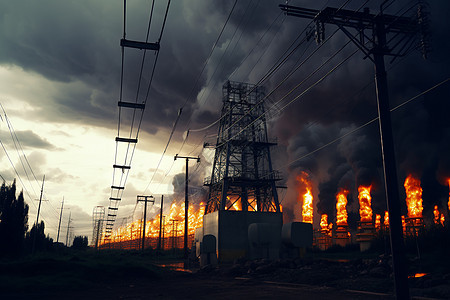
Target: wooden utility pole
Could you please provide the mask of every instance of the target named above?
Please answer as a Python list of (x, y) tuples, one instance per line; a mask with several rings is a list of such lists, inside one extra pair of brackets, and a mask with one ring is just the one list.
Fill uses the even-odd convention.
[(177, 160), (177, 158), (182, 158), (186, 159), (185, 188), (185, 219), (184, 240), (184, 257), (187, 261), (188, 257), (188, 209), (189, 205), (188, 194), (188, 165), (189, 159), (193, 159), (197, 160), (197, 163), (201, 162), (199, 157), (195, 157), (179, 156), (177, 153), (174, 158), (174, 160)]
[(147, 206), (147, 202), (152, 202), (154, 205), (154, 197), (152, 196), (146, 196), (138, 195), (137, 198), (137, 202), (144, 202), (144, 218), (142, 232), (142, 248), (140, 249), (144, 250), (145, 248), (145, 242), (146, 220)]
[(160, 223), (159, 236), (158, 245), (157, 249), (160, 250), (161, 250), (161, 245), (162, 231), (162, 227), (163, 211), (163, 195), (161, 195), (161, 200), (160, 217)]
[(58, 227), (57, 238), (56, 244), (57, 243), (59, 242), (59, 238), (61, 223), (63, 211), (64, 201), (64, 197), (63, 195), (63, 199), (60, 211), (59, 223)]
[(69, 244), (68, 246), (69, 238), (70, 225), (71, 219), (71, 211), (69, 214), (67, 229), (66, 238), (66, 245), (68, 248)]
[(41, 190), (40, 195), (39, 203), (38, 208), (36, 221), (35, 226), (35, 233), (33, 238), (32, 249), (32, 253), (34, 254), (35, 252), (36, 238), (38, 234), (39, 217), (41, 205), (43, 193), (44, 184), (45, 180), (45, 176), (44, 174), (43, 178)]
[[(369, 58), (374, 64), (377, 102), (383, 164), (387, 203), (390, 223), (390, 235), (395, 287), (397, 299), (409, 299), (408, 277), (405, 250), (402, 232), (400, 201), (398, 191), (397, 168), (395, 155), (391, 121), (387, 80), (384, 58), (385, 55), (396, 57), (403, 56), (408, 49), (407, 45), (416, 37), (418, 32), (422, 33), (422, 38), (424, 39), (426, 27), (423, 7), (419, 5), (417, 18), (413, 18), (384, 14), (382, 9), (385, 2), (381, 5), (379, 14), (371, 14), (367, 7), (363, 12), (328, 7), (322, 10), (317, 10), (286, 5), (278, 5), (287, 15), (314, 20), (316, 27), (316, 40), (319, 44), (324, 41), (325, 33), (325, 24), (334, 24), (365, 54), (365, 58)], [(427, 41), (421, 41), (423, 57), (426, 56)], [(356, 34), (350, 34), (349, 29), (356, 30)], [(387, 34), (392, 34), (387, 43)], [(366, 35), (366, 31), (372, 32)]]
[(165, 246), (165, 220), (166, 216), (163, 216), (163, 220), (162, 218), (163, 222), (162, 233), (162, 242), (161, 249), (164, 250)]

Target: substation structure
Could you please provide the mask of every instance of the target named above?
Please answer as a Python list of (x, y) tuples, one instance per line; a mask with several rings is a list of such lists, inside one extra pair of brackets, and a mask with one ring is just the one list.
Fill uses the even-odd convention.
[(278, 171), (273, 170), (270, 149), (277, 144), (274, 140), (269, 140), (268, 136), (264, 105), (265, 92), (263, 87), (245, 83), (227, 81), (223, 86), (223, 102), (216, 144), (212, 146), (205, 143), (205, 147), (215, 147), (215, 153), (211, 177), (206, 178), (203, 184), (209, 188), (203, 224), (203, 228), (197, 229), (195, 238), (197, 253), (214, 252), (217, 256), (218, 261), (231, 261), (240, 257), (251, 258), (273, 258), (278, 257), (281, 238), (282, 218), (276, 183), (281, 177)]
[(92, 238), (95, 249), (97, 249), (101, 241), (103, 229), (103, 222), (105, 218), (105, 207), (103, 206), (95, 206), (93, 210), (93, 233)]

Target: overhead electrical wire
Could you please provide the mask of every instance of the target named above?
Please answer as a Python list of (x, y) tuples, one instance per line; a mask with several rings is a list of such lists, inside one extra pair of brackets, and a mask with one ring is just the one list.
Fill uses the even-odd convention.
[[(203, 65), (202, 69), (199, 74), (195, 82), (189, 95), (180, 109), (171, 132), (169, 139), (163, 151), (157, 167), (154, 172), (151, 178), (144, 191), (145, 192), (153, 181), (155, 175), (159, 169), (159, 167), (164, 156), (171, 141), (174, 132), (181, 116), (181, 112), (186, 105), (193, 96), (196, 87), (214, 51), (217, 46), (220, 39), (232, 15), (237, 3), (237, 0), (235, 1), (219, 34), (214, 43), (208, 56)], [(179, 152), (180, 152), (184, 145), (189, 135), (189, 130), (187, 133)], [(173, 162), (170, 168), (171, 169), (173, 165)]]
[[(33, 186), (32, 181), (29, 176), (25, 166), (24, 159), (40, 190), (40, 183), (38, 182), (33, 170), (23, 150), (23, 148), (11, 122), (2, 104), (0, 102), (0, 106), (3, 112), (4, 118), (7, 125), (18, 157), (31, 188), (33, 191), (35, 198), (39, 198)], [(27, 194), (34, 205), (33, 199), (32, 198), (22, 179), (19, 178)], [(50, 201), (48, 201), (49, 205), (52, 209), (55, 214), (52, 219), (56, 216), (58, 219), (58, 213)], [(41, 214), (45, 215), (47, 213), (43, 210)], [(16, 170), (15, 169), (17, 176), (20, 176)], [(47, 220), (50, 219), (48, 215)], [(51, 223), (47, 222), (49, 226), (49, 224)], [(21, 156), (20, 151), (22, 154)], [(5, 149), (6, 152), (6, 148)]]
[[(277, 61), (276, 66), (271, 68), (272, 73), (288, 59), (286, 57), (283, 61), (281, 58)], [(309, 25), (308, 24), (305, 29), (297, 38), (291, 45), (289, 48), (293, 46), (298, 39), (307, 29)], [(288, 56), (288, 57), (294, 53), (294, 51), (305, 41), (303, 41), (292, 50)], [(350, 0), (343, 4), (340, 9), (346, 5)], [(188, 135), (190, 131), (200, 131), (198, 130), (190, 130), (190, 129), (187, 131)], [(187, 139), (187, 138), (185, 138), (183, 142), (183, 146)], [(274, 22), (273, 21), (269, 28), (272, 26)], [(218, 119), (218, 120), (213, 123), (217, 123), (220, 119)], [(287, 51), (282, 55), (282, 57), (285, 55)], [(279, 17), (280, 14), (279, 14), (275, 20)], [(208, 128), (212, 126), (210, 125), (208, 125)], [(171, 169), (173, 165), (173, 162), (172, 165), (170, 168)], [(166, 177), (168, 173), (167, 172), (165, 177)], [(269, 76), (265, 78), (268, 79), (266, 78), (271, 77)], [(206, 129), (205, 127), (203, 130)], [(367, 0), (366, 3), (368, 2)], [(229, 45), (231, 42), (228, 44)]]
[[(258, 81), (254, 86), (247, 94), (250, 94), (258, 87), (269, 78), (284, 65), (290, 56), (292, 56), (295, 52), (307, 39), (305, 38), (299, 43), (293, 49), (289, 51), (290, 48), (293, 47), (298, 40), (310, 27), (313, 22), (314, 21), (310, 21), (286, 50), (279, 58), (275, 63)], [(198, 129), (188, 129), (192, 132), (196, 132), (205, 130), (212, 127), (220, 121), (224, 116), (220, 116), (217, 120), (206, 126)], [(347, 0), (345, 3), (338, 8), (338, 11), (347, 5), (351, 0)], [(357, 10), (359, 10), (371, 0), (366, 0), (364, 4)], [(332, 35), (333, 35), (338, 31), (336, 30)], [(318, 46), (322, 47), (323, 43)], [(328, 38), (324, 43), (330, 39)]]
[[(269, 72), (269, 75), (268, 77), (266, 73), (266, 76), (261, 79), (264, 80), (270, 77), (271, 74), (270, 73), (271, 72), (273, 73), (276, 69), (272, 68)], [(202, 70), (202, 73), (206, 65), (209, 60), (210, 55), (211, 57), (212, 51), (209, 56)], [(349, 0), (345, 2), (344, 5), (342, 5), (340, 9), (346, 5), (346, 4), (351, 1)], [(185, 143), (187, 139), (186, 137), (183, 142), (182, 148)], [(187, 132), (187, 136), (188, 136), (190, 131), (194, 131), (192, 130), (188, 130)], [(280, 64), (279, 62), (278, 65), (282, 65), (283, 64), (283, 60)], [(223, 26), (221, 33), (222, 33), (224, 28)], [(220, 35), (216, 42), (216, 44), (220, 37)], [(370, 0), (368, 0), (364, 3), (366, 3)], [(167, 148), (168, 144), (167, 146), (166, 144), (166, 150)], [(166, 174), (165, 178), (167, 176), (167, 172)], [(305, 28), (305, 29), (306, 30), (308, 27)], [(293, 51), (290, 52), (293, 53)], [(234, 5), (233, 8), (234, 10)], [(229, 17), (231, 14), (230, 12), (230, 14)], [(216, 123), (218, 122), (217, 120)], [(186, 101), (185, 103), (187, 103)], [(173, 164), (172, 165), (173, 167)]]
[[(113, 182), (111, 188), (110, 206), (108, 207), (107, 230), (111, 231), (115, 221), (116, 213), (112, 212), (118, 210), (119, 203), (120, 202), (112, 199), (122, 199), (125, 186), (129, 175), (129, 171), (136, 147), (136, 143), (134, 142), (129, 159), (128, 155), (130, 148), (130, 142), (128, 142), (124, 160), (124, 167), (128, 165), (128, 168), (122, 168), (122, 172), (119, 181), (119, 185), (114, 186), (115, 180), (115, 168), (113, 168)], [(145, 105), (148, 99), (152, 82), (153, 80), (160, 51), (158, 50), (155, 57), (149, 80), (146, 94), (143, 102), (143, 107), (135, 134), (136, 141), (137, 141), (142, 123), (144, 113)], [(158, 45), (160, 45), (166, 23), (171, 0), (168, 0), (161, 28), (157, 42)], [(124, 46), (122, 46), (122, 59), (120, 89), (119, 101), (122, 101), (123, 97), (124, 71)], [(139, 73), (139, 78), (135, 101), (138, 103), (139, 94), (145, 60), (145, 50), (142, 58), (141, 67)], [(149, 37), (151, 24), (154, 11), (154, 7), (155, 1), (153, 1), (150, 12), (149, 20), (147, 29), (146, 42), (147, 44)], [(134, 123), (137, 108), (134, 108), (132, 120), (130, 126), (130, 140), (133, 135)], [(124, 16), (123, 39), (126, 37), (126, 1), (124, 1)], [(118, 137), (120, 137), (121, 117), (121, 108), (119, 105)], [(116, 148), (115, 153), (114, 166), (117, 165), (118, 147), (118, 142), (116, 138)], [(120, 187), (117, 191), (116, 197), (113, 197), (113, 187)], [(106, 235), (109, 236), (109, 231)]]
[[(283, 167), (289, 166), (296, 162), (305, 158), (325, 148), (346, 137), (378, 120), (380, 118), (376, 117), (369, 121), (346, 133), (319, 147), (314, 150), (307, 153), (301, 156), (290, 162)], [(424, 91), (409, 99), (389, 110), (392, 112), (405, 105), (415, 100), (433, 90), (437, 88), (450, 81), (450, 78), (447, 78), (442, 81), (438, 83)]]

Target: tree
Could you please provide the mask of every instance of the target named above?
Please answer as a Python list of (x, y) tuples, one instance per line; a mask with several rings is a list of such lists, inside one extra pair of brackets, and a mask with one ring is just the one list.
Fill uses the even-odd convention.
[(87, 236), (76, 236), (73, 241), (72, 248), (80, 250), (85, 250), (88, 246), (88, 240)]
[(43, 221), (41, 221), (36, 228), (36, 224), (33, 224), (33, 225), (30, 231), (26, 233), (25, 242), (25, 249), (29, 252), (33, 251), (32, 250), (32, 246), (34, 237), (36, 234), (35, 249), (37, 251), (47, 251), (51, 250), (53, 245), (53, 241), (50, 237), (45, 235), (45, 225)]
[(11, 186), (6, 186), (4, 181), (0, 188), (0, 255), (18, 255), (22, 253), (25, 234), (28, 228), (28, 214), (29, 206), (24, 202), (23, 193), (22, 191), (16, 199), (16, 184), (15, 179)]

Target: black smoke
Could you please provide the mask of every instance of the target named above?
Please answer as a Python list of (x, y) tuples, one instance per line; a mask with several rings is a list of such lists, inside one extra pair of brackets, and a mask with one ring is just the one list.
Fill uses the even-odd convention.
[[(293, 161), (286, 173), (288, 177), (294, 177), (301, 170), (306, 170), (311, 173), (318, 186), (318, 193), (315, 200), (319, 214), (326, 213), (331, 221), (335, 215), (335, 195), (341, 187), (350, 189), (348, 209), (358, 212), (357, 187), (361, 185), (372, 185), (372, 205), (374, 213), (381, 214), (386, 210), (386, 201), (379, 129), (377, 120), (329, 145), (336, 138), (354, 130), (377, 116), (373, 64), (357, 55), (322, 84), (311, 90), (299, 101), (294, 102), (289, 110), (284, 111), (276, 126), (278, 135), (288, 147), (289, 161)], [(434, 205), (438, 205), (441, 211), (445, 211), (448, 198), (448, 188), (444, 179), (450, 177), (449, 148), (449, 134), (450, 122), (448, 117), (450, 88), (449, 82), (423, 95), (421, 93), (441, 82), (449, 77), (448, 67), (450, 44), (445, 36), (449, 33), (444, 14), (449, 12), (450, 4), (442, 2), (430, 2), (432, 45), (432, 50), (427, 60), (423, 60), (418, 50), (410, 53), (405, 57), (398, 58), (391, 64), (392, 57), (385, 57), (391, 108), (396, 108), (391, 113), (397, 164), (400, 200), (406, 199), (403, 184), (407, 175), (412, 174), (420, 178), (422, 182), (425, 218), (431, 219)], [(403, 214), (406, 214), (406, 204), (402, 203)], [(327, 32), (332, 32), (332, 26), (326, 25)], [(394, 5), (391, 14), (399, 8)], [(290, 203), (297, 199), (285, 199)], [(329, 49), (328, 56), (334, 52)], [(303, 77), (299, 74), (299, 80)]]

